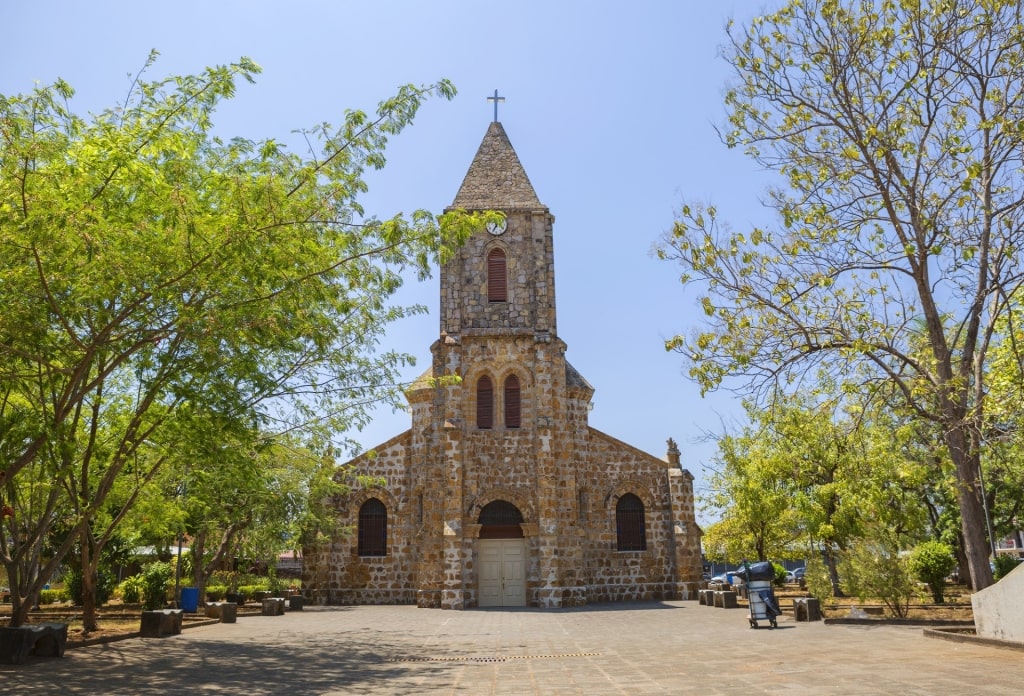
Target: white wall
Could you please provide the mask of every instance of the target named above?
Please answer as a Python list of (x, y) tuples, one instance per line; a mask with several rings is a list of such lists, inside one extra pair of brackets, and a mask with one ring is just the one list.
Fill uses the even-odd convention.
[(1024, 642), (1024, 567), (1021, 563), (1016, 569), (993, 585), (972, 595), (973, 612), (977, 636), (1012, 641)]

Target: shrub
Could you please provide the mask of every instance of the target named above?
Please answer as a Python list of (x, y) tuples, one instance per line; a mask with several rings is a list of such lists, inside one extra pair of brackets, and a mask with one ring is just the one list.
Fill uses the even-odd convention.
[(928, 541), (919, 545), (914, 549), (909, 558), (910, 570), (917, 579), (929, 586), (933, 600), (937, 605), (944, 602), (943, 592), (945, 587), (945, 579), (952, 571), (956, 564), (953, 549), (947, 544), (937, 541)]
[(817, 553), (812, 553), (807, 562), (805, 572), (805, 584), (809, 593), (823, 603), (834, 596), (834, 590), (828, 569)]
[(1014, 570), (1018, 564), (1018, 560), (1009, 554), (997, 554), (994, 561), (994, 579), (998, 581)]
[(136, 604), (141, 602), (146, 587), (144, 576), (140, 574), (126, 578), (118, 587), (118, 591), (124, 603)]
[(208, 601), (219, 601), (223, 600), (227, 592), (227, 586), (225, 585), (215, 584), (206, 586), (206, 595)]
[(40, 593), (39, 601), (40, 605), (51, 605), (59, 601), (63, 601), (65, 594), (64, 590), (56, 589), (42, 589)]
[(917, 595), (917, 589), (909, 568), (909, 563), (900, 556), (896, 538), (882, 535), (877, 539), (860, 541), (850, 548), (843, 565), (843, 573), (850, 591), (862, 601), (866, 599), (877, 599), (882, 601), (889, 609), (893, 616), (901, 618), (906, 617), (911, 599)]
[(173, 575), (173, 571), (170, 563), (158, 561), (147, 565), (142, 574), (144, 584), (143, 603), (145, 609), (151, 610), (163, 607), (166, 602), (168, 588)]
[(780, 564), (772, 562), (774, 573), (773, 585), (780, 587), (785, 585), (787, 570)]
[(246, 600), (252, 600), (254, 597), (256, 592), (261, 591), (267, 591), (267, 584), (249, 584), (238, 587), (238, 593), (246, 598)]
[[(76, 605), (81, 606), (83, 602), (83, 579), (81, 569), (73, 568), (65, 572), (63, 579), (68, 598)], [(101, 570), (97, 574), (95, 585), (95, 602), (98, 607), (108, 602), (116, 587), (116, 579), (108, 572)]]

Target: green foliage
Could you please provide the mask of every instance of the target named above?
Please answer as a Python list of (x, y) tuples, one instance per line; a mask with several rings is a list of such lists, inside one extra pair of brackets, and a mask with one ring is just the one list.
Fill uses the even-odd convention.
[(780, 587), (784, 585), (786, 580), (787, 572), (784, 566), (778, 563), (772, 562), (774, 573), (773, 585)]
[(1019, 563), (1017, 559), (1008, 554), (997, 554), (994, 559), (995, 571), (995, 577), (997, 580), (1003, 578), (1015, 569)]
[(810, 595), (818, 599), (823, 603), (834, 596), (834, 590), (828, 569), (821, 559), (818, 554), (812, 554), (808, 560), (805, 569), (805, 582), (806, 588)]
[(263, 581), (256, 583), (238, 586), (238, 594), (244, 596), (246, 600), (252, 600), (257, 592), (262, 592), (269, 591), (269, 582)]
[(60, 601), (66, 601), (67, 597), (67, 591), (60, 589), (44, 589), (40, 591), (39, 601), (40, 605), (51, 605)]
[(170, 561), (173, 573), (180, 573), (179, 577), (183, 584), (191, 584), (194, 577), (194, 565), (192, 559), (191, 551), (183, 551), (180, 560), (180, 566), (176, 553)]
[(799, 532), (788, 479), (783, 473), (790, 467), (785, 453), (768, 434), (756, 426), (746, 428), (740, 435), (723, 435), (719, 440), (715, 466), (709, 478), (709, 493), (702, 497), (704, 508), (722, 518), (705, 529), (703, 544), (708, 558), (736, 563), (745, 558), (762, 560), (782, 554), (789, 545), (798, 538)]
[(882, 600), (894, 617), (905, 618), (911, 600), (919, 594), (907, 560), (900, 555), (900, 550), (893, 537), (884, 537), (872, 543), (861, 541), (852, 546), (845, 556), (841, 568), (847, 591), (862, 600)]
[(138, 574), (127, 578), (120, 583), (118, 590), (123, 602), (130, 604), (136, 604), (140, 603), (147, 587), (144, 575)]
[(272, 596), (279, 597), (285, 585), (277, 576), (275, 568), (271, 567), (268, 571), (268, 575), (266, 584), (269, 592), (270, 590)]
[(928, 585), (935, 603), (940, 604), (944, 602), (944, 590), (947, 576), (951, 573), (956, 565), (956, 560), (951, 547), (939, 541), (927, 541), (914, 548), (909, 557), (910, 572), (920, 581)]
[(226, 585), (214, 584), (206, 585), (206, 593), (208, 601), (223, 601), (228, 589)]
[[(792, 0), (744, 25), (731, 25), (724, 56), (734, 72), (725, 99), (728, 114), (723, 139), (781, 177), (767, 200), (776, 217), (765, 226), (736, 230), (711, 205), (683, 204), (672, 230), (662, 240), (658, 256), (681, 265), (681, 280), (698, 288), (702, 326), (666, 340), (666, 349), (680, 351), (703, 392), (718, 388), (727, 379), (761, 399), (808, 382), (833, 383), (837, 400), (883, 388), (891, 405), (935, 424), (946, 447), (970, 575), (979, 590), (991, 583), (979, 478), (985, 433), (1000, 433), (1018, 414), (991, 427), (984, 420), (991, 395), (989, 361), (1000, 357), (990, 348), (1007, 345), (1007, 359), (1019, 363), (1019, 338), (1008, 333), (1019, 310), (1019, 266), (1015, 254), (1024, 244), (1024, 188), (1017, 156), (1024, 144), (1020, 107), (1024, 94), (1024, 64), (1019, 56), (1024, 33), (1018, 2), (861, 2), (854, 0)], [(1008, 393), (1007, 408), (1020, 403), (1019, 381)], [(1006, 480), (1021, 482), (1020, 466), (1009, 463)], [(1020, 500), (1022, 487), (1009, 485), (1005, 497)]]
[(748, 405), (749, 424), (740, 435), (720, 437), (716, 469), (710, 478), (710, 492), (702, 500), (722, 518), (707, 529), (703, 541), (708, 557), (736, 562), (740, 557), (779, 557), (796, 543), (810, 547), (840, 550), (869, 532), (864, 520), (875, 520), (913, 539), (926, 528), (928, 509), (926, 502), (927, 466), (917, 461), (919, 434), (906, 423), (875, 407), (867, 408), (850, 401), (840, 409), (822, 393), (798, 393), (787, 397), (779, 396), (772, 409), (763, 410)]
[[(71, 568), (64, 573), (63, 580), (68, 597), (76, 606), (83, 606), (83, 583), (82, 570), (75, 568)], [(111, 573), (101, 569), (97, 574), (95, 598), (97, 606), (106, 604), (114, 592), (116, 585), (116, 579)]]
[(144, 585), (143, 598), (143, 605), (145, 609), (150, 610), (162, 608), (166, 604), (168, 591), (173, 577), (173, 569), (169, 562), (157, 561), (148, 565), (143, 569), (142, 576)]
[[(6, 473), (5, 501), (17, 510), (19, 530), (7, 529), (0, 539), (43, 538), (56, 517), (73, 525), (49, 557), (31, 559), (48, 578), (87, 525), (97, 546), (87, 557), (94, 570), (112, 530), (125, 523), (137, 502), (149, 513), (133, 519), (152, 532), (181, 532), (182, 515), (164, 517), (146, 490), (157, 486), (163, 467), (187, 462), (193, 471), (218, 472), (223, 442), (240, 443), (238, 459), (255, 456), (276, 433), (263, 431), (270, 423), (324, 454), (334, 435), (365, 425), (374, 402), (401, 403), (401, 372), (413, 357), (378, 348), (388, 323), (425, 310), (392, 304), (406, 272), (424, 276), (495, 214), (413, 212), (380, 219), (366, 215), (360, 200), (367, 189), (364, 172), (384, 166), (387, 141), (411, 123), (420, 106), (430, 98), (452, 99), (455, 90), (449, 82), (402, 87), (373, 113), (345, 111), (340, 124), (321, 123), (302, 132), (303, 147), (293, 151), (269, 137), (260, 141), (214, 135), (216, 110), (235, 94), (237, 81), (253, 81), (261, 68), (247, 58), (195, 74), (150, 80), (138, 74), (123, 102), (81, 118), (72, 109), (74, 90), (62, 80), (24, 95), (0, 96), (0, 278), (0, 469)], [(251, 543), (262, 544), (296, 518), (302, 496), (327, 487), (292, 485), (281, 504), (273, 486), (283, 477), (257, 475), (272, 511), (260, 510), (268, 537)], [(253, 508), (248, 499), (229, 509), (215, 500), (207, 507), (241, 524)], [(4, 552), (5, 559), (39, 552), (30, 545)], [(180, 500), (180, 489), (160, 491)]]

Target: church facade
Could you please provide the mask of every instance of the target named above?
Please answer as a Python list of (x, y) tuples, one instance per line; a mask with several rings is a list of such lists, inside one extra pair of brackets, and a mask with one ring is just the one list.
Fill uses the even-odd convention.
[(495, 120), (489, 127), (451, 208), (501, 211), (506, 222), (478, 232), (440, 271), (440, 334), (431, 347), (432, 367), (407, 390), (412, 427), (349, 463), (352, 471), (374, 478), (381, 485), (355, 486), (335, 503), (339, 520), (353, 531), (318, 547), (305, 549), (303, 579), (307, 597), (326, 604), (406, 604), (453, 609), (494, 606), (566, 607), (608, 601), (693, 598), (701, 575), (700, 532), (695, 519), (692, 474), (681, 468), (679, 447), (669, 438), (666, 459), (652, 456), (589, 426), (588, 416), (593, 387), (566, 361), (566, 346), (557, 333), (552, 213), (540, 202), (500, 122)]

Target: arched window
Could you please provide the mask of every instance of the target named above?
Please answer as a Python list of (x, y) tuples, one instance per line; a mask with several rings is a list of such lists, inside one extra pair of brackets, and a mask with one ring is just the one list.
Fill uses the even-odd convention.
[(488, 280), (488, 301), (492, 303), (503, 303), (508, 301), (507, 282), (507, 267), (506, 256), (503, 250), (496, 248), (489, 252), (487, 258)]
[(645, 519), (643, 502), (636, 496), (628, 493), (620, 497), (616, 505), (617, 551), (646, 551)]
[(494, 415), (494, 391), (491, 379), (486, 376), (482, 376), (477, 383), (477, 427), (481, 429), (490, 429), (493, 427)]
[(358, 556), (386, 556), (387, 528), (387, 511), (385, 506), (379, 499), (372, 498), (363, 503), (359, 512), (358, 535)]
[(504, 405), (505, 427), (511, 429), (521, 428), (521, 409), (520, 386), (519, 380), (514, 374), (506, 378), (504, 386)]

